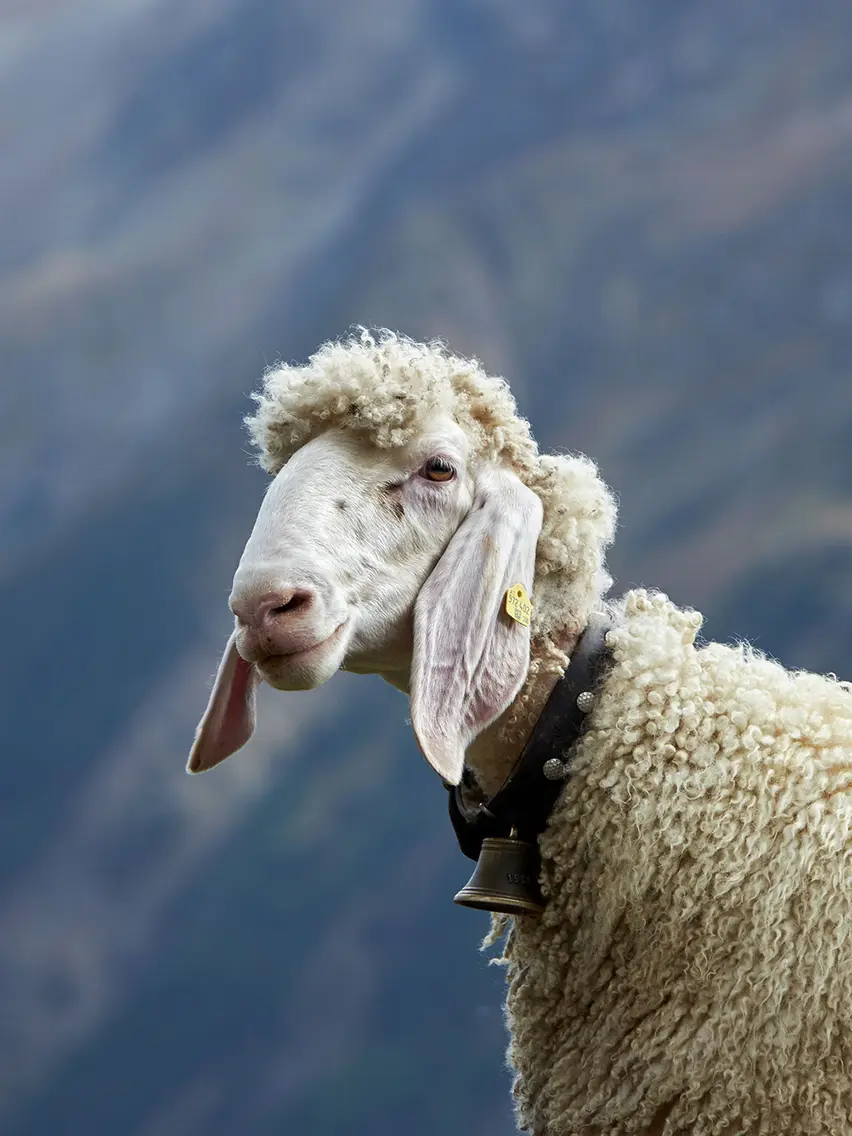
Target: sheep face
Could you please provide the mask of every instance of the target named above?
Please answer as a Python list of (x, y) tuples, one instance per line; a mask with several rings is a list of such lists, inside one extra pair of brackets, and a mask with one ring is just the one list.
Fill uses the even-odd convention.
[(306, 444), (281, 470), (270, 485), (236, 573), (229, 603), (236, 617), (236, 648), (243, 659), (255, 665), (266, 683), (280, 690), (309, 689), (324, 683), (338, 668), (383, 674), (407, 690), (413, 639), (413, 606), (421, 586), (470, 507), (474, 490), (465, 435), (453, 422), (437, 425), (433, 433), (400, 450), (377, 450), (351, 432), (333, 430)]
[(355, 431), (336, 428), (314, 438), (297, 451), (271, 482), (236, 572), (230, 603), (236, 622), (187, 766), (194, 773), (210, 768), (245, 743), (254, 727), (256, 683), (261, 679), (281, 691), (321, 686), (337, 669), (379, 674), (411, 695), (412, 724), (427, 760), (449, 781), (459, 780), (468, 743), (507, 708), (525, 679), (529, 658), (529, 630), (501, 612), (501, 599), (510, 585), (520, 583), (531, 590), (542, 511), (538, 497), (507, 469), (473, 458), (466, 434), (451, 418), (437, 418), (409, 444), (395, 449), (379, 449)]

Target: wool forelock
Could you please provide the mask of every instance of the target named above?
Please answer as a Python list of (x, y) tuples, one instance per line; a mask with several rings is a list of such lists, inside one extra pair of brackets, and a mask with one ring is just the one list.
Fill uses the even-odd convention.
[(660, 594), (628, 592), (609, 639), (615, 658), (575, 757), (572, 776), (540, 841), (548, 906), (542, 919), (518, 918), (510, 932), (504, 956), (509, 976), (508, 1017), (520, 1124), (535, 1136), (578, 1133), (636, 1136), (672, 1105), (662, 1132), (695, 1136), (814, 1136), (849, 1132), (852, 1095), (852, 688), (831, 678), (788, 671), (745, 646), (695, 645), (700, 615), (679, 610)]
[(547, 631), (567, 619), (571, 631), (581, 628), (611, 582), (604, 565), (604, 554), (615, 533), (616, 503), (590, 460), (578, 455), (540, 455), (528, 422), (518, 412), (513, 395), (504, 379), (487, 375), (478, 361), (454, 355), (440, 342), (420, 343), (386, 330), (371, 332), (364, 329), (344, 339), (325, 343), (305, 364), (278, 364), (266, 373), (261, 390), (254, 395), (258, 410), (245, 421), (264, 468), (274, 475), (301, 446), (326, 430), (337, 427), (362, 432), (376, 447), (384, 449), (407, 445), (440, 413), (449, 414), (466, 433), (475, 459), (500, 462), (513, 470), (543, 501), (543, 524), (537, 550), (534, 631)]

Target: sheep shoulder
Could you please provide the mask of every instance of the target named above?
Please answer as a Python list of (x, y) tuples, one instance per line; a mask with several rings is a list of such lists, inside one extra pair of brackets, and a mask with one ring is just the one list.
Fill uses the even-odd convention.
[(534, 1133), (603, 1132), (628, 1135), (651, 1131), (654, 1117), (667, 1116), (662, 1132), (812, 1134), (843, 1130), (852, 1109), (852, 850), (852, 689), (830, 677), (791, 672), (746, 646), (697, 643), (701, 616), (676, 608), (665, 596), (636, 590), (617, 605), (610, 641), (614, 660), (577, 753), (573, 772), (541, 841), (548, 909), (540, 921), (517, 919), (507, 944), (508, 1004), (520, 1121)]

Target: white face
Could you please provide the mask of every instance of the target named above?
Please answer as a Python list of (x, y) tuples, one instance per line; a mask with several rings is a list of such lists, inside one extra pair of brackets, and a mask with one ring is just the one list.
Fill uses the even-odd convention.
[(468, 744), (504, 711), (523, 685), (529, 664), (530, 624), (512, 620), (504, 607), (507, 588), (520, 584), (532, 590), (542, 503), (514, 472), (495, 463), (471, 462), (467, 437), (452, 420), (437, 420), (410, 445), (393, 451), (379, 450), (345, 429), (330, 431), (301, 448), (270, 485), (236, 573), (230, 601), (236, 620), (190, 753), (188, 768), (195, 773), (211, 768), (247, 743), (255, 726), (257, 678), (281, 690), (309, 689), (325, 682), (339, 669), (378, 673), (410, 694), (411, 721), (423, 754), (447, 782), (458, 783)]
[(340, 669), (380, 673), (396, 684), (407, 689), (413, 647), (412, 626), (415, 601), (422, 586), (472, 505), (474, 490), (467, 437), (455, 423), (446, 419), (406, 448), (380, 451), (350, 431), (332, 430), (303, 446), (271, 482), (235, 575), (230, 604), (236, 618), (236, 649), (244, 660), (254, 664), (262, 679), (280, 690), (318, 687)]

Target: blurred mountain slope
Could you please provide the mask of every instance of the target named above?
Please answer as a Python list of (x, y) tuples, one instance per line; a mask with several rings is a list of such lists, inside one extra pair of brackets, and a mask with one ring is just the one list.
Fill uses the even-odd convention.
[(414, 749), (402, 697), (374, 682), (343, 676), (313, 694), (266, 697), (253, 746), (206, 778), (187, 779), (182, 765), (227, 629), (229, 580), (263, 489), (238, 426), (263, 367), (280, 355), (297, 358), (357, 321), (442, 337), (508, 376), (543, 445), (590, 452), (621, 496), (622, 525), (612, 560), (619, 590), (641, 581), (708, 612), (707, 634), (748, 636), (786, 662), (851, 676), (852, 462), (852, 235), (852, 14), (825, 3), (695, 4), (434, 2), (287, 3), (0, 4), (0, 202), (0, 615), (7, 643), (0, 692), (5, 743), (0, 785), (0, 1131), (11, 1136), (180, 1136), (282, 1133), (511, 1132), (498, 977), (474, 950), (483, 922), (449, 902), (469, 867), (453, 848), (442, 791)]

